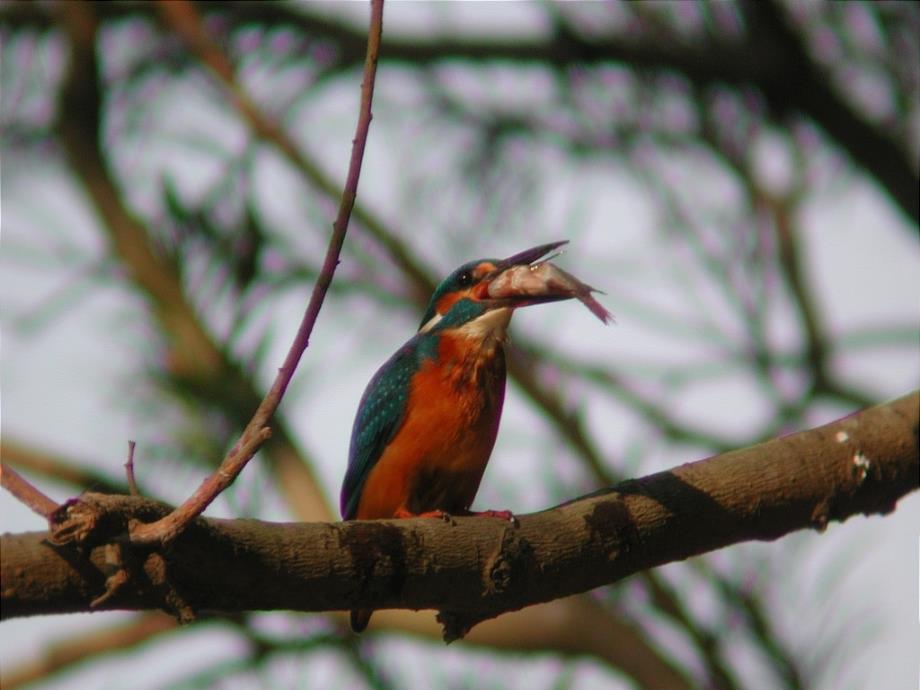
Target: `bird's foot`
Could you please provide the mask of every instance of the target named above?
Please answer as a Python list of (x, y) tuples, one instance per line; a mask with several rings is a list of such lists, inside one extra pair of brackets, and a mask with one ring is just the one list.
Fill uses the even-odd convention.
[(467, 514), (472, 517), (478, 517), (495, 518), (504, 520), (510, 522), (513, 526), (517, 527), (519, 523), (515, 515), (509, 510), (487, 510), (485, 511), (471, 511)]
[(453, 516), (451, 514), (441, 510), (426, 511), (419, 513), (413, 513), (404, 508), (400, 508), (395, 512), (394, 517), (398, 519), (415, 518), (433, 518), (440, 519), (449, 524), (454, 525), (455, 523)]

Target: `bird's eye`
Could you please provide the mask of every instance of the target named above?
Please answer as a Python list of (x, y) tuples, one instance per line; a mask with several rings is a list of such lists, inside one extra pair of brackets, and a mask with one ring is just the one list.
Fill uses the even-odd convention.
[(459, 283), (461, 287), (467, 287), (471, 285), (473, 281), (472, 275), (470, 271), (463, 271), (459, 277)]

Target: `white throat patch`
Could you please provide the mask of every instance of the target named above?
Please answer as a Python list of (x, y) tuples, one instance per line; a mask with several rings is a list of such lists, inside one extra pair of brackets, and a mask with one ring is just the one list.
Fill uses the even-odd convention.
[(419, 333), (423, 334), (428, 332), (442, 319), (442, 315), (435, 313), (435, 315), (419, 329)]
[(490, 310), (460, 327), (457, 332), (469, 338), (485, 341), (490, 340), (501, 342), (505, 340), (507, 328), (510, 322), (513, 310), (509, 308), (500, 308)]

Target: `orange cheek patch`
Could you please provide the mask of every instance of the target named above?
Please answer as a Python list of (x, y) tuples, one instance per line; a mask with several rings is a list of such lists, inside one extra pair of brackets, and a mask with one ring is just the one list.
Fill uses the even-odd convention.
[[(485, 282), (477, 282), (472, 288), (470, 292), (471, 297), (478, 300), (488, 299), (489, 295), (488, 293), (489, 283)], [(479, 281), (497, 268), (492, 262), (483, 262), (476, 267), (473, 272), (474, 279)]]
[(463, 297), (466, 295), (456, 292), (445, 294), (445, 295), (439, 299), (436, 307), (437, 313), (442, 315), (447, 313), (453, 305)]

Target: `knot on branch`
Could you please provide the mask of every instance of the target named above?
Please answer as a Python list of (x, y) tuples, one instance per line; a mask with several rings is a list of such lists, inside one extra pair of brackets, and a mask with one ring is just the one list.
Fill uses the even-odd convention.
[(148, 555), (143, 564), (143, 571), (147, 580), (152, 587), (161, 603), (160, 606), (163, 611), (174, 616), (180, 624), (188, 624), (195, 620), (196, 616), (195, 610), (178, 589), (169, 574), (169, 566), (168, 561), (164, 555), (157, 550)]
[(70, 544), (83, 545), (89, 543), (91, 539), (98, 531), (104, 515), (92, 501), (81, 498), (74, 498), (66, 501), (50, 514), (48, 519), (50, 535), (49, 541), (58, 546)]
[[(356, 593), (390, 596), (399, 596), (403, 589), (407, 576), (407, 545), (403, 541), (402, 532), (391, 524), (368, 522), (339, 532), (340, 545), (347, 550), (358, 574), (354, 588)], [(379, 580), (376, 576), (381, 573), (386, 573), (387, 577)]]
[(489, 557), (484, 564), (483, 583), (485, 591), (491, 595), (499, 595), (509, 590), (514, 582), (515, 571), (520, 572), (533, 557), (533, 549), (529, 541), (521, 536), (519, 530), (512, 527), (507, 527), (503, 530), (502, 539), (496, 549)]
[[(195, 611), (178, 590), (169, 575), (168, 560), (163, 546), (154, 544), (134, 544), (130, 535), (145, 524), (142, 520), (158, 520), (170, 512), (169, 506), (152, 501), (133, 497), (88, 493), (63, 504), (49, 516), (50, 542), (59, 547), (72, 547), (77, 549), (81, 560), (91, 564), (105, 577), (103, 591), (90, 602), (91, 608), (98, 608), (120, 597), (130, 599), (137, 596), (147, 599), (151, 593), (161, 609), (177, 618), (180, 623), (187, 623), (195, 619)], [(95, 546), (103, 549), (102, 564), (94, 560), (91, 552)]]
[(449, 644), (454, 641), (462, 639), (476, 623), (490, 617), (489, 615), (478, 617), (473, 621), (471, 612), (458, 612), (440, 611), (436, 616), (438, 623), (442, 625), (442, 637), (445, 643)]
[[(436, 617), (442, 627), (442, 636), (446, 644), (461, 639), (477, 624), (509, 610), (508, 606), (507, 595), (513, 592), (516, 584), (522, 583), (529, 578), (538, 576), (540, 565), (532, 544), (522, 533), (518, 527), (510, 525), (503, 530), (501, 540), (494, 551), (484, 562), (482, 572), (483, 591), (486, 596), (485, 607), (471, 610), (455, 611), (441, 610)], [(488, 601), (492, 597), (502, 601), (499, 607), (489, 606)]]
[(71, 544), (81, 546), (93, 546), (108, 542), (115, 542), (127, 539), (132, 521), (143, 522), (158, 520), (171, 511), (170, 507), (163, 503), (141, 498), (88, 492), (76, 498), (68, 500), (49, 515), (50, 542), (58, 546)]

